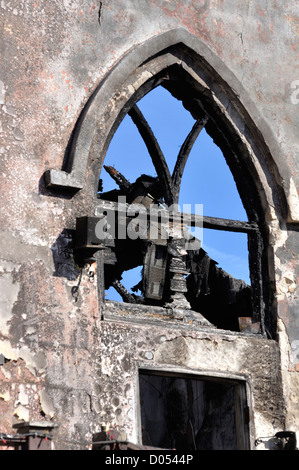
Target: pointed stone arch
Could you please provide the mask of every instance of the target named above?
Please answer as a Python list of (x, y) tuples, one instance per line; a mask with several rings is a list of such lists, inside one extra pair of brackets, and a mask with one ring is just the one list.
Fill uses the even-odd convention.
[[(254, 287), (257, 291), (258, 304), (255, 309), (263, 312), (264, 316), (268, 317), (268, 330), (275, 331), (275, 312), (273, 315), (274, 283), (273, 254), (269, 248), (269, 235), (268, 222), (286, 220), (290, 213), (280, 168), (276, 163), (276, 157), (279, 153), (269, 128), (240, 82), (227, 66), (198, 38), (181, 29), (176, 29), (152, 38), (137, 46), (126, 54), (107, 75), (98, 86), (84, 108), (72, 134), (67, 151), (64, 164), (61, 170), (50, 170), (45, 173), (45, 180), (48, 188), (57, 188), (60, 192), (81, 191), (85, 207), (89, 209), (96, 206), (99, 177), (108, 147), (113, 136), (123, 119), (143, 96), (159, 85), (165, 87), (175, 98), (179, 99), (196, 120), (207, 116), (206, 130), (220, 148), (232, 172), (250, 223), (257, 224), (260, 232), (249, 237), (249, 252), (253, 253), (250, 263), (255, 272)], [(260, 257), (257, 262), (256, 251), (260, 251)], [(176, 176), (180, 181), (180, 172)]]
[[(227, 136), (234, 136), (233, 145), (236, 151), (246, 157), (245, 172), (250, 175), (258, 194), (266, 220), (272, 220), (281, 215), (287, 218), (289, 210), (287, 200), (282, 183), (283, 178), (274, 157), (280, 153), (269, 128), (240, 82), (227, 66), (201, 40), (182, 29), (175, 29), (154, 37), (137, 46), (126, 54), (107, 75), (98, 86), (84, 108), (72, 134), (63, 165), (61, 170), (53, 169), (46, 172), (45, 177), (47, 187), (78, 191), (91, 184), (86, 174), (90, 165), (94, 166), (96, 180), (111, 139), (119, 124), (133, 105), (153, 88), (161, 84), (165, 85), (194, 114), (204, 105), (211, 119), (209, 132), (226, 155), (231, 151), (231, 142), (227, 141)], [(186, 92), (180, 95), (179, 88), (172, 84), (183, 82), (187, 85)], [(214, 120), (217, 120), (218, 131), (212, 129)], [(231, 160), (229, 164), (234, 175), (234, 164)], [(200, 96), (201, 102), (196, 104)], [(279, 213), (275, 215), (273, 209)]]

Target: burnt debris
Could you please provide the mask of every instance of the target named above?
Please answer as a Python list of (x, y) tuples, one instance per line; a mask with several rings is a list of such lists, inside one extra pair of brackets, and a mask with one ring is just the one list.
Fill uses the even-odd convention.
[[(196, 242), (196, 249), (185, 249), (185, 243), (189, 240), (190, 234), (179, 218), (170, 220), (170, 234), (169, 230), (169, 218), (163, 220), (164, 207), (163, 186), (158, 177), (142, 175), (132, 184), (120, 172), (111, 167), (104, 167), (120, 188), (99, 194), (99, 202), (111, 203), (117, 220), (116, 226), (118, 231), (124, 229), (125, 237), (118, 237), (117, 231), (110, 237), (103, 241), (104, 253), (104, 290), (114, 287), (126, 303), (140, 303), (165, 307), (181, 308), (198, 312), (214, 325), (219, 328), (239, 331), (244, 322), (239, 320), (246, 318), (246, 328), (253, 331), (252, 288), (243, 281), (234, 278), (219, 267), (217, 262), (211, 258), (200, 246), (200, 241), (193, 237)], [(142, 231), (137, 223), (135, 227), (139, 229), (139, 237), (128, 236), (130, 225), (136, 214), (121, 213), (117, 202), (123, 195), (127, 204), (137, 204), (144, 208), (145, 214), (152, 207), (159, 208), (159, 216), (156, 222), (156, 239), (151, 236), (152, 221), (146, 220)], [(141, 281), (129, 289), (122, 284), (123, 272), (140, 266)], [(211, 223), (211, 218), (207, 218), (207, 224)], [(176, 231), (176, 222), (180, 230)], [(217, 226), (217, 219), (213, 220)], [(258, 331), (255, 324), (254, 330)]]

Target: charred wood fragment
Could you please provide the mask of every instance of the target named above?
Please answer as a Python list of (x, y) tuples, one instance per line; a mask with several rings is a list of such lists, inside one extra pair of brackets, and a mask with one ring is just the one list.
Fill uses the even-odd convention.
[(239, 317), (253, 317), (252, 298), (252, 288), (242, 280), (236, 279), (219, 267), (217, 262), (210, 258), (204, 250), (201, 249), (196, 252), (189, 252), (187, 262), (190, 272), (187, 278), (188, 291), (187, 296), (193, 310), (198, 311), (213, 324), (219, 328), (228, 329), (235, 331), (239, 331)]
[(136, 297), (129, 292), (121, 283), (119, 280), (115, 279), (116, 280), (112, 281), (112, 285), (121, 296), (124, 302), (132, 303), (136, 303)]
[[(261, 250), (259, 232), (257, 223), (217, 218), (177, 212), (169, 212), (168, 219), (169, 227), (184, 226), (188, 225), (227, 231), (247, 233), (254, 249), (251, 257), (256, 268), (251, 287), (241, 280), (236, 279), (217, 266), (217, 262), (211, 259), (203, 249), (183, 250), (187, 234), (183, 232), (183, 239), (169, 237), (163, 242), (151, 239), (147, 224), (145, 230), (145, 237), (134, 240), (127, 236), (125, 239), (114, 238), (114, 246), (109, 247), (109, 254), (105, 249), (105, 289), (113, 286), (126, 302), (136, 303), (137, 297), (129, 292), (121, 283), (123, 272), (142, 265), (142, 278), (138, 286), (143, 296), (143, 303), (183, 309), (191, 309), (198, 312), (214, 325), (220, 328), (239, 331), (241, 318), (251, 319), (256, 329), (260, 318), (262, 285), (259, 254)], [(101, 199), (110, 200), (117, 216), (120, 214), (117, 202), (120, 195), (126, 195), (126, 207), (133, 203), (143, 204), (147, 220), (150, 224), (152, 206), (165, 196), (165, 185), (156, 177), (142, 175), (132, 184), (118, 171), (110, 167), (104, 168), (117, 183), (120, 189), (101, 194)], [(179, 181), (186, 157), (194, 136), (191, 131), (190, 140), (185, 140), (186, 148), (180, 155), (174, 175)], [(125, 231), (134, 215), (126, 213), (122, 216)], [(161, 216), (156, 220), (161, 232), (165, 226)], [(202, 118), (200, 126), (204, 124), (206, 118)], [(171, 187), (172, 197), (176, 194)], [(159, 163), (163, 165), (163, 158)], [(138, 126), (141, 122), (138, 117)]]
[(104, 164), (104, 168), (111, 177), (118, 185), (123, 191), (128, 192), (130, 191), (132, 185), (131, 184), (121, 173), (111, 166), (105, 166)]
[(128, 114), (132, 119), (145, 143), (150, 155), (157, 173), (158, 174), (163, 185), (165, 194), (164, 195), (166, 204), (171, 205), (173, 204), (173, 185), (171, 176), (165, 158), (161, 149), (151, 129), (139, 108), (135, 105), (136, 106), (132, 107)]

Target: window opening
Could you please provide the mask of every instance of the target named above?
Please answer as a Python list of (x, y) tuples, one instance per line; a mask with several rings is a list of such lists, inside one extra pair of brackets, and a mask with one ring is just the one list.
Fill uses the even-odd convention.
[(138, 103), (138, 107), (145, 117), (157, 140), (165, 158), (170, 172), (173, 172), (177, 159), (178, 153), (185, 139), (195, 122), (195, 120), (179, 101), (172, 97), (168, 91), (159, 86), (143, 97)]
[(156, 447), (180, 450), (244, 450), (249, 448), (248, 438), (249, 434), (248, 423), (249, 416), (246, 395), (245, 383), (229, 379), (224, 379), (212, 377), (200, 377), (142, 370), (139, 375), (140, 413), (140, 423), (142, 444)]
[(187, 297), (193, 310), (198, 311), (213, 324), (222, 329), (238, 331), (248, 327), (248, 321), (252, 316), (252, 293), (248, 263), (245, 258), (248, 257), (247, 238), (246, 234), (221, 232), (214, 230), (203, 229), (203, 250), (195, 255), (194, 260), (190, 255), (190, 262), (195, 265), (190, 268), (194, 275), (187, 277), (188, 292)]
[(203, 204), (205, 214), (221, 218), (240, 220), (247, 220), (247, 215), (239, 194), (232, 174), (219, 147), (214, 143), (212, 139), (207, 133), (205, 129), (202, 129), (192, 148), (184, 169), (184, 176), (181, 183), (179, 202), (180, 205), (187, 204), (195, 198)]
[[(136, 301), (143, 296), (138, 286), (142, 279), (142, 270), (141, 266), (136, 266), (138, 267), (123, 272), (122, 275), (121, 283), (115, 283), (106, 291), (107, 298), (113, 300), (122, 302), (126, 296), (128, 302), (132, 302), (135, 298)], [(134, 295), (136, 297), (131, 298), (130, 295)]]
[(210, 257), (217, 261), (219, 266), (224, 270), (232, 275), (235, 279), (241, 279), (249, 285), (251, 284), (248, 257), (248, 238), (247, 234), (241, 233), (231, 233), (227, 232), (207, 229), (203, 229), (203, 242), (202, 246), (205, 251), (209, 253)]
[[(156, 172), (149, 154), (148, 153), (145, 145), (136, 127), (129, 116), (127, 114), (118, 128), (109, 146), (105, 159), (105, 166), (116, 168), (121, 174), (125, 175), (129, 182), (134, 182), (143, 173), (156, 176)], [(101, 191), (108, 192), (119, 188), (119, 187), (115, 180), (103, 169), (100, 176), (101, 177), (100, 186)]]
[[(144, 226), (138, 211), (125, 218), (125, 231), (134, 222), (129, 238), (118, 240), (114, 233), (115, 243), (106, 257), (105, 272), (105, 288), (108, 300), (118, 300), (120, 295), (123, 301), (189, 309), (199, 312), (212, 322), (214, 326), (237, 331), (249, 330), (253, 332), (260, 332), (261, 279), (260, 264), (256, 263), (255, 272), (248, 275), (248, 250), (243, 240), (252, 235), (251, 246), (256, 248), (260, 240), (256, 224), (245, 221), (245, 212), (231, 174), (219, 148), (211, 140), (204, 129), (209, 117), (203, 113), (196, 119), (162, 87), (158, 87), (145, 96), (139, 103), (131, 108), (120, 127), (120, 141), (115, 134), (108, 150), (104, 166), (102, 170), (98, 196), (100, 200), (113, 202), (119, 219), (120, 215), (118, 202), (122, 197), (130, 208), (137, 203), (148, 211), (154, 204), (157, 209), (158, 240), (149, 233), (148, 218)], [(149, 113), (151, 119), (155, 119), (160, 109), (163, 116), (161, 127), (167, 107), (166, 95), (184, 110), (182, 115), (171, 108), (171, 115), (178, 114), (179, 118), (178, 128), (185, 132), (177, 133), (172, 130), (173, 140), (167, 135), (165, 142), (171, 141), (170, 152), (163, 151), (154, 130), (162, 139), (163, 135), (157, 121), (150, 125), (145, 114), (150, 102)], [(196, 203), (203, 203), (198, 198), (203, 197), (206, 205), (216, 212), (212, 216), (188, 214), (188, 224), (182, 213), (172, 209), (177, 204), (184, 206), (189, 197)], [(209, 193), (213, 184), (214, 193), (212, 198), (206, 199), (205, 174), (200, 184), (196, 177), (201, 178), (204, 161), (209, 161), (209, 173), (213, 175), (208, 185)], [(197, 233), (207, 233), (207, 229), (219, 231), (218, 238), (223, 240), (219, 246), (210, 246), (211, 236), (202, 245), (202, 236), (198, 241)], [(229, 242), (234, 248), (235, 254), (229, 257), (227, 252), (225, 267), (221, 267), (213, 257), (217, 249), (225, 260), (224, 248)], [(247, 268), (246, 276), (242, 275), (240, 279), (237, 269), (230, 270), (230, 266), (236, 267), (236, 261)], [(135, 282), (126, 285), (126, 273), (139, 272)], [(218, 214), (228, 215), (231, 209), (233, 216), (238, 215), (243, 217), (229, 219), (219, 218)], [(161, 212), (170, 207), (172, 212), (167, 212), (166, 225)], [(158, 101), (158, 111), (153, 108), (152, 97)], [(191, 231), (192, 250), (189, 242), (188, 225)], [(112, 287), (118, 294), (111, 298)], [(255, 286), (251, 287), (249, 282), (254, 278)], [(179, 229), (179, 234), (172, 230), (173, 226)], [(138, 133), (138, 143), (132, 146)], [(180, 146), (175, 134), (180, 134)], [(230, 195), (225, 186), (232, 187)], [(161, 233), (168, 235), (161, 240)], [(216, 191), (220, 185), (221, 195)], [(231, 233), (239, 243), (232, 240)], [(176, 147), (176, 162), (173, 156)], [(243, 249), (235, 250), (241, 244)], [(138, 276), (142, 269), (142, 279)], [(173, 115), (170, 123), (173, 127)], [(217, 172), (216, 167), (220, 170), (216, 179)], [(221, 199), (227, 201), (221, 205)], [(190, 193), (191, 186), (195, 190)], [(202, 224), (204, 229), (200, 232)]]

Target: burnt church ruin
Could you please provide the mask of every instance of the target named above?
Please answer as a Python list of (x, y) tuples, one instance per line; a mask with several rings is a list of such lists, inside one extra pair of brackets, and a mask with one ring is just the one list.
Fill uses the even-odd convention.
[[(298, 111), (296, 63), (296, 1), (272, 5), (267, 2), (170, 1), (92, 1), (30, 2), (2, 1), (0, 9), (4, 22), (4, 50), (0, 84), (2, 180), (0, 281), (1, 291), (0, 330), (0, 449), (87, 449), (91, 450), (130, 449), (227, 450), (296, 449), (299, 428), (298, 401), (299, 370), (298, 275), (298, 224), (299, 220), (297, 135)], [(180, 210), (179, 197), (192, 149), (203, 131), (219, 148), (230, 171), (246, 213), (244, 220)], [(191, 115), (193, 123), (177, 150), (172, 170), (158, 140), (140, 106), (142, 99), (161, 87)], [(249, 283), (226, 271), (191, 228), (245, 235), (248, 249)], [(106, 153), (123, 121), (128, 117), (137, 130), (155, 172), (145, 172), (141, 155), (133, 178), (129, 168), (130, 156), (118, 156), (126, 168), (110, 165)], [(133, 284), (124, 282), (125, 273), (138, 268), (141, 277)], [(101, 184), (105, 175), (115, 186), (108, 190)], [(110, 288), (119, 295), (119, 301), (108, 297)], [(199, 161), (193, 172), (200, 175)]]

